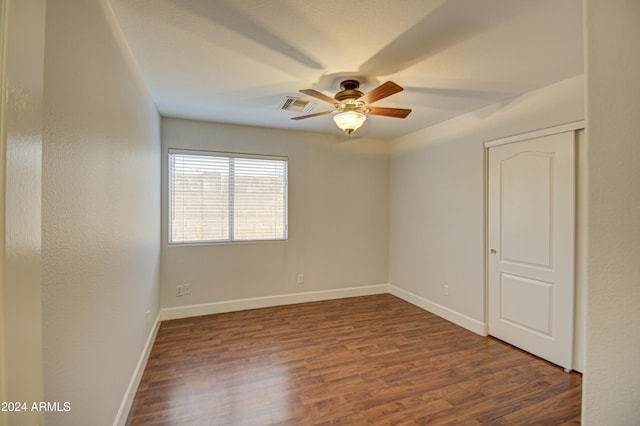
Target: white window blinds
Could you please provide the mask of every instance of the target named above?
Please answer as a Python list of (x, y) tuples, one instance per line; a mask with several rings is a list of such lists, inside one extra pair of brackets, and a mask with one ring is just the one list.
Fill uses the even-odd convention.
[(170, 150), (168, 164), (169, 244), (235, 241), (268, 240), (287, 240), (287, 205), (288, 163), (287, 158), (207, 152), (193, 152)]

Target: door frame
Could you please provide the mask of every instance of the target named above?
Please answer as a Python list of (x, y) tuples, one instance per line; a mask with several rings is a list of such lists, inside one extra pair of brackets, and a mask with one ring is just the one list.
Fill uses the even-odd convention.
[[(489, 140), (483, 142), (484, 180), (484, 265), (484, 324), (486, 324), (487, 334), (489, 333), (489, 229), (489, 148), (519, 142), (526, 140), (572, 131), (576, 133), (587, 128), (584, 119), (559, 125)], [(576, 137), (576, 161), (575, 192), (576, 196), (574, 244), (574, 269), (578, 272), (586, 262), (586, 249), (582, 246), (584, 240), (580, 237), (584, 231), (583, 226), (584, 200), (580, 199), (587, 181), (583, 178), (585, 165), (582, 161), (584, 154), (584, 138)], [(584, 340), (584, 307), (580, 300), (581, 291), (584, 287), (584, 283), (578, 274), (574, 274), (576, 288), (575, 292), (574, 329), (574, 339), (573, 370), (581, 372), (583, 368)]]

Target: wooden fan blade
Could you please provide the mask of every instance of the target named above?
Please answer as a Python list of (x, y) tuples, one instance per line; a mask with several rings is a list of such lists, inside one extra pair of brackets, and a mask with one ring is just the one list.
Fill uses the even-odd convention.
[(360, 98), (359, 97), (358, 101), (362, 101), (367, 104), (370, 104), (404, 90), (402, 87), (391, 81), (387, 81), (369, 92)]
[(316, 90), (312, 89), (303, 89), (305, 90), (300, 90), (300, 92), (306, 94), (306, 95), (314, 97), (325, 102), (329, 103), (333, 105), (339, 103), (338, 101)]
[(320, 112), (312, 114), (301, 116), (293, 117), (290, 119), (295, 120), (299, 120), (313, 117), (318, 116), (334, 113), (336, 111), (322, 111), (324, 112)]
[(367, 112), (368, 114), (385, 116), (397, 118), (405, 118), (411, 113), (411, 109), (394, 108), (376, 107), (369, 107)]

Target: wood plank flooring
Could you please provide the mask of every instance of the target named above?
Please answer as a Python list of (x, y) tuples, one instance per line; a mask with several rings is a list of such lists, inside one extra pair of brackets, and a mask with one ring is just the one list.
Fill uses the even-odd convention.
[(566, 374), (562, 369), (490, 337), (481, 337), (390, 295), (386, 294), (245, 311), (162, 322), (126, 425), (321, 425), (338, 424), (361, 425), (483, 425), (580, 425), (581, 374)]

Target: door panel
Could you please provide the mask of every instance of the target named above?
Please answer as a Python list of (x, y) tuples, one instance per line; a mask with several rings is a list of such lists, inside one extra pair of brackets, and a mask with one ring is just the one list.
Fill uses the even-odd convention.
[(504, 273), (501, 276), (501, 281), (500, 320), (525, 329), (531, 332), (540, 333), (548, 336), (552, 333), (550, 327), (551, 321), (552, 291), (553, 285), (546, 282)]
[(502, 185), (501, 215), (502, 221), (502, 231), (501, 240), (503, 261), (549, 267), (552, 260), (551, 241), (553, 234), (551, 227), (552, 219), (553, 190), (552, 186), (554, 158), (550, 153), (524, 152), (503, 160), (502, 159), (500, 184)]
[(489, 334), (566, 368), (571, 370), (573, 349), (574, 269), (574, 194), (575, 188), (574, 167), (574, 132), (566, 132), (489, 148), (488, 198), (489, 208), (489, 225), (488, 240), (490, 251), (488, 258), (489, 274)]

